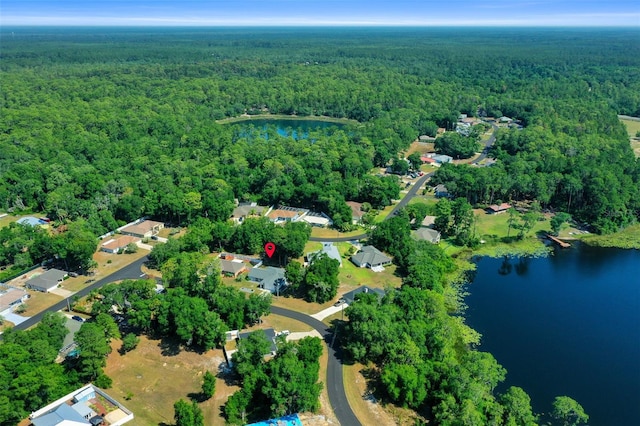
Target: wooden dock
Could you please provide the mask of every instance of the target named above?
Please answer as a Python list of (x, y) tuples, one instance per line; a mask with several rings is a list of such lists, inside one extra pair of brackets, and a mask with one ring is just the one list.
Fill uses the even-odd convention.
[(548, 234), (547, 233), (547, 238), (559, 245), (562, 248), (568, 248), (572, 245), (559, 239), (555, 237)]

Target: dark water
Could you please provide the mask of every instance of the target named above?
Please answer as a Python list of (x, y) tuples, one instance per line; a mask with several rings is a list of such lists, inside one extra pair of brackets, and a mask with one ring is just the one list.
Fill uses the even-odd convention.
[(275, 119), (254, 119), (235, 123), (233, 125), (241, 129), (241, 134), (249, 132), (251, 128), (260, 130), (262, 136), (268, 139), (268, 130), (270, 126), (274, 127), (278, 134), (285, 137), (291, 136), (295, 139), (302, 139), (307, 138), (310, 132), (321, 130), (329, 130), (333, 128), (342, 128), (346, 126), (340, 123), (312, 120), (297, 120)]
[(596, 248), (582, 246), (565, 250), (557, 250), (552, 257), (531, 259), (479, 259), (476, 278), (468, 287), (468, 324), (483, 335), (480, 350), (491, 352), (508, 371), (506, 382), (497, 391), (502, 391), (512, 385), (521, 387), (531, 396), (534, 413), (550, 412), (554, 396), (565, 395), (576, 399), (591, 417), (589, 425), (640, 425), (640, 251)]

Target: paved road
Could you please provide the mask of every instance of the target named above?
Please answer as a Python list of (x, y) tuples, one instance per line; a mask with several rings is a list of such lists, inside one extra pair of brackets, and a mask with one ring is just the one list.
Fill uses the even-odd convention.
[[(138, 279), (141, 275), (141, 266), (149, 259), (145, 255), (144, 257), (121, 269), (87, 286), (72, 296), (84, 297), (92, 291), (112, 282), (127, 279)], [(29, 318), (29, 319), (14, 327), (17, 330), (24, 330), (38, 323), (46, 312), (56, 312), (66, 308), (67, 306), (67, 299), (65, 299), (43, 311)]]
[[(425, 174), (416, 181), (402, 200), (398, 202), (390, 213), (385, 219), (386, 220), (396, 215), (398, 211), (406, 206), (412, 198), (416, 196), (418, 192), (435, 172)], [(486, 158), (490, 149), (493, 145), (496, 139), (496, 132), (498, 128), (497, 124), (492, 123), (493, 132), (489, 138), (485, 143), (483, 150), (479, 156), (469, 164), (477, 164)], [(366, 238), (368, 234), (361, 234), (350, 237), (331, 237), (327, 238), (313, 237), (308, 238), (310, 241), (323, 242), (347, 242), (355, 240), (361, 240)]]
[(294, 319), (304, 323), (312, 327), (322, 335), (327, 343), (328, 349), (327, 382), (326, 384), (330, 403), (333, 409), (335, 415), (341, 426), (360, 426), (361, 424), (350, 407), (347, 399), (344, 384), (342, 364), (339, 357), (341, 352), (331, 346), (333, 335), (325, 324), (305, 314), (283, 308), (272, 306), (271, 313)]

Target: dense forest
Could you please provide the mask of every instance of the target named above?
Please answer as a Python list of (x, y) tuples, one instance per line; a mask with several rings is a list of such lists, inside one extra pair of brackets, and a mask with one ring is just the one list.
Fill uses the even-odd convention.
[[(113, 228), (114, 223), (148, 215), (182, 223), (201, 215), (216, 220), (227, 219), (234, 198), (321, 208), (338, 214), (347, 200), (367, 201), (378, 207), (390, 203), (386, 178), (368, 174), (373, 166), (384, 166), (420, 134), (433, 134), (438, 126), (451, 129), (460, 113), (521, 119), (526, 129), (501, 131), (493, 155), (500, 160), (496, 169), (449, 172), (438, 178), (474, 203), (534, 198), (595, 224), (597, 231), (612, 231), (638, 219), (640, 171), (616, 114), (640, 115), (640, 81), (636, 30), (608, 30), (372, 29), (267, 29), (248, 32), (240, 29), (175, 29), (168, 32), (150, 29), (19, 29), (3, 30), (0, 75), (3, 82), (0, 129), (0, 209), (42, 211), (55, 220), (86, 219), (96, 235)], [(361, 125), (320, 132), (299, 139), (272, 134), (268, 138), (215, 122), (218, 118), (266, 112), (356, 119)]]
[[(189, 227), (184, 237), (153, 248), (149, 265), (162, 271), (167, 291), (157, 295), (149, 281), (106, 287), (91, 296), (95, 318), (82, 326), (80, 358), (47, 372), (60, 339), (61, 320), (49, 317), (50, 328), (8, 334), (3, 345), (2, 380), (9, 384), (0, 396), (0, 419), (7, 425), (83, 380), (96, 380), (108, 387), (110, 379), (101, 372), (111, 339), (120, 335), (108, 312), (113, 305), (119, 307), (136, 333), (152, 333), (203, 350), (221, 345), (225, 330), (251, 324), (269, 310), (270, 298), (249, 297), (221, 284), (217, 268), (204, 254), (221, 249), (257, 254), (266, 241), (275, 241), (281, 250), (272, 263), (287, 264), (288, 277), (297, 274), (296, 295), (323, 302), (335, 296), (335, 281), (322, 293), (312, 291), (322, 276), (333, 277), (334, 266), (322, 259), (303, 275), (292, 259), (301, 256), (310, 233), (306, 225), (275, 226), (265, 219), (249, 219), (236, 228), (227, 221), (237, 200), (315, 208), (330, 214), (338, 226), (351, 220), (348, 199), (368, 203), (373, 209), (389, 205), (400, 193), (398, 177), (382, 175), (375, 167), (406, 167), (403, 151), (420, 135), (436, 135), (438, 127), (453, 130), (460, 114), (478, 117), (509, 116), (522, 122), (524, 129), (500, 129), (489, 155), (497, 160), (492, 167), (444, 165), (431, 181), (445, 184), (455, 200), (439, 204), (438, 221), (460, 245), (471, 245), (472, 208), (502, 201), (533, 201), (542, 208), (566, 212), (603, 232), (616, 231), (640, 218), (640, 161), (635, 159), (617, 114), (640, 116), (640, 49), (637, 30), (481, 29), (102, 29), (2, 28), (0, 115), (0, 211), (41, 212), (53, 220), (60, 234), (13, 224), (0, 232), (0, 266), (28, 266), (52, 256), (83, 267), (99, 236), (123, 223), (146, 215)], [(479, 336), (457, 315), (448, 280), (456, 265), (439, 247), (411, 240), (410, 223), (427, 213), (414, 206), (377, 225), (368, 242), (392, 255), (404, 284), (381, 299), (365, 295), (348, 308), (341, 344), (348, 359), (374, 366), (373, 383), (388, 400), (430, 415), (439, 424), (536, 424), (527, 394), (517, 387), (497, 396), (493, 391), (506, 373), (490, 354), (472, 350)], [(282, 355), (252, 371), (242, 369), (242, 359), (260, 356), (260, 341), (240, 352), (238, 376), (243, 385), (224, 408), (228, 421), (241, 423), (248, 417), (317, 408), (317, 398), (299, 398), (292, 406), (280, 390), (317, 395), (317, 341), (283, 346)], [(223, 118), (265, 113), (350, 119), (349, 124), (292, 135), (216, 122)], [(451, 132), (435, 145), (443, 153), (454, 144), (462, 157), (479, 145)], [(43, 342), (46, 354), (16, 350), (32, 337)], [(575, 407), (577, 403), (560, 397), (557, 407)], [(135, 334), (125, 340), (126, 348), (136, 347)], [(288, 370), (289, 383), (272, 372)], [(176, 402), (176, 417), (190, 408)], [(300, 347), (315, 355), (304, 358)], [(22, 388), (20, 398), (8, 398)]]

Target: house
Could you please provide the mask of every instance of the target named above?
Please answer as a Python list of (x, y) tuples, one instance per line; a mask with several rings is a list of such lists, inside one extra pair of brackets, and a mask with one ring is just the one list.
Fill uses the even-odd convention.
[(438, 184), (434, 189), (435, 197), (439, 198), (450, 197), (451, 195), (448, 190), (446, 186), (442, 184)]
[(313, 226), (318, 227), (327, 227), (333, 225), (332, 219), (327, 215), (323, 213), (309, 212), (303, 216), (301, 220)]
[(360, 203), (353, 201), (347, 201), (346, 204), (351, 208), (352, 214), (352, 223), (355, 224), (361, 223), (363, 217), (365, 213), (365, 212), (362, 211), (362, 203)]
[(44, 292), (48, 292), (55, 288), (68, 276), (67, 272), (56, 269), (49, 269), (49, 270), (26, 281), (26, 287), (34, 290)]
[(266, 207), (257, 205), (254, 201), (250, 203), (240, 203), (233, 211), (231, 218), (236, 224), (241, 224), (246, 218), (251, 217), (258, 217), (262, 216), (264, 212), (269, 209)]
[(391, 263), (392, 259), (381, 252), (373, 246), (363, 246), (360, 251), (351, 257), (351, 261), (357, 266), (362, 268), (366, 267), (370, 268), (375, 271), (377, 270), (381, 270), (380, 268)]
[(244, 272), (247, 272), (248, 270), (244, 262), (237, 260), (229, 260), (224, 259), (220, 260), (221, 268), (221, 273), (226, 276), (233, 276), (234, 278)]
[(110, 253), (118, 253), (125, 250), (128, 245), (132, 243), (136, 243), (140, 241), (140, 238), (129, 235), (125, 235), (115, 239), (111, 239), (102, 244), (100, 250)]
[(291, 207), (282, 206), (272, 210), (267, 215), (271, 222), (278, 224), (281, 224), (287, 222), (294, 222), (298, 221), (303, 217), (310, 211), (306, 209), (297, 208)]
[(342, 267), (342, 259), (339, 252), (337, 247), (333, 243), (327, 242), (322, 242), (322, 249), (318, 251), (306, 254), (307, 262), (311, 263), (315, 257), (321, 254), (321, 253), (325, 253), (329, 258), (337, 260)]
[(249, 269), (248, 279), (258, 284), (260, 288), (262, 288), (271, 292), (277, 294), (287, 285), (285, 277), (285, 270), (281, 268), (270, 267), (260, 268), (254, 268)]
[(439, 164), (450, 163), (454, 160), (453, 159), (452, 157), (447, 155), (439, 154), (440, 155), (435, 155), (433, 158), (435, 162)]
[(420, 135), (418, 139), (419, 142), (423, 142), (424, 143), (429, 142), (433, 142), (435, 139), (435, 137), (433, 137), (426, 135)]
[(30, 216), (28, 216), (17, 220), (16, 222), (22, 225), (26, 225), (34, 227), (37, 226), (46, 225), (47, 223), (48, 222), (42, 219)]
[(436, 160), (430, 155), (422, 155), (421, 158), (422, 163), (425, 164), (435, 164), (436, 162)]
[(270, 344), (270, 349), (271, 355), (275, 355), (277, 350), (276, 343), (276, 331), (272, 328), (264, 329), (239, 333), (238, 336), (238, 341), (248, 338), (253, 332), (257, 333), (262, 332), (267, 340)]
[(507, 203), (502, 203), (499, 205), (492, 205), (487, 208), (487, 212), (491, 214), (496, 214), (503, 213), (507, 211), (511, 208), (511, 205)]
[(370, 293), (378, 295), (379, 298), (381, 298), (385, 295), (385, 291), (381, 289), (377, 289), (366, 286), (361, 286), (353, 290), (342, 295), (340, 299), (344, 300), (344, 303), (351, 304), (355, 301), (355, 295), (362, 293)]
[(138, 223), (129, 225), (124, 227), (120, 229), (121, 233), (125, 235), (128, 235), (140, 238), (148, 238), (154, 235), (157, 235), (160, 230), (164, 228), (164, 223), (155, 221), (148, 220), (144, 220)]
[(440, 242), (441, 235), (439, 231), (428, 228), (422, 227), (414, 231), (414, 239), (428, 241), (434, 244), (436, 244)]
[(33, 426), (96, 426), (101, 425), (120, 426), (134, 419), (133, 413), (103, 391), (91, 384), (89, 384), (77, 390), (32, 413), (29, 418)]
[(430, 228), (434, 226), (435, 222), (436, 216), (428, 216), (427, 214), (421, 224), (422, 227)]
[(10, 287), (4, 291), (0, 292), (0, 313), (6, 310), (21, 304), (25, 302), (29, 298), (29, 294), (25, 291), (21, 289)]

